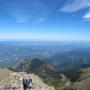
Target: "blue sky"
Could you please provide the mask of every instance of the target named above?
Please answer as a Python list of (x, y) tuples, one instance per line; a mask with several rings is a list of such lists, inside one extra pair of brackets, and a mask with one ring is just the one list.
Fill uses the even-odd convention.
[(90, 0), (0, 0), (0, 40), (40, 40), (44, 41), (42, 40), (48, 41), (46, 40), (53, 41), (79, 41), (90, 41)]

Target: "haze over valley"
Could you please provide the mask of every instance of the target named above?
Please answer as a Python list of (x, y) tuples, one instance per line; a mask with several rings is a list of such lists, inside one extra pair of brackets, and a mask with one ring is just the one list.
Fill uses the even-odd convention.
[(90, 60), (89, 62), (90, 56), (89, 57), (90, 51), (90, 49), (89, 42), (68, 42), (70, 43), (66, 42), (34, 42), (36, 41), (32, 42), (26, 42), (24, 41), (20, 43), (19, 41), (15, 42), (8, 41), (10, 42), (6, 43), (8, 42), (0, 42), (0, 67), (8, 67), (13, 65), (18, 62), (22, 60), (27, 59), (31, 60), (35, 58), (38, 59), (39, 59), (47, 63), (51, 64), (57, 68), (59, 70), (70, 69), (76, 66), (79, 67), (79, 66), (88, 65), (90, 64)]

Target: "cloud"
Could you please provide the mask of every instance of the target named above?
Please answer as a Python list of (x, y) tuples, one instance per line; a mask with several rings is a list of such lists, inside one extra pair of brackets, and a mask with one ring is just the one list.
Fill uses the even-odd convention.
[[(59, 11), (61, 12), (72, 13), (79, 11), (83, 9), (89, 9), (90, 7), (90, 0), (68, 0), (64, 5)], [(90, 21), (90, 10), (89, 10), (87, 11), (86, 12), (82, 17), (84, 22), (85, 21)]]
[[(44, 0), (3, 0), (3, 5), (5, 6), (3, 6), (5, 10), (6, 10), (9, 15), (10, 13), (10, 17), (11, 16), (15, 19), (18, 21), (16, 22), (22, 23), (27, 21), (31, 22), (38, 21), (36, 22), (41, 22), (45, 21), (48, 16), (55, 10), (59, 1), (57, 0), (58, 1)], [(16, 18), (18, 17), (19, 17), (21, 18)], [(46, 18), (41, 18), (44, 17)]]
[(84, 20), (86, 21), (90, 21), (90, 11), (88, 11), (83, 17)]
[(33, 25), (34, 24), (40, 23), (46, 21), (47, 18), (45, 17), (41, 17), (39, 18), (38, 18), (32, 21)]
[(20, 23), (24, 23), (26, 20), (26, 18), (20, 17), (16, 17), (16, 21)]
[(78, 11), (84, 8), (86, 8), (90, 6), (90, 0), (68, 0), (65, 4), (60, 10), (60, 11), (65, 12), (70, 12), (70, 13)]

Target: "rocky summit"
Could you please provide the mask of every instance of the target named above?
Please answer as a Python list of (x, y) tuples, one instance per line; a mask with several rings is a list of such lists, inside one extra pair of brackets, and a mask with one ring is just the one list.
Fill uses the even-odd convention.
[(14, 88), (16, 90), (23, 90), (23, 78), (24, 78), (28, 79), (29, 77), (32, 78), (33, 82), (33, 85), (32, 90), (54, 90), (54, 87), (51, 87), (44, 83), (42, 79), (36, 75), (32, 74), (28, 74), (24, 72), (13, 72), (7, 69), (0, 69), (0, 90), (12, 90)]

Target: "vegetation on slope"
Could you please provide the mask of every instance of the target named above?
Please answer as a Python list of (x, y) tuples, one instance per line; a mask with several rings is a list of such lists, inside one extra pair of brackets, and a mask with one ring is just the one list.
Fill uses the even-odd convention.
[(74, 82), (79, 80), (81, 75), (83, 72), (82, 73), (81, 69), (77, 68), (76, 69), (72, 69), (64, 72), (65, 76), (67, 76), (67, 77), (70, 81)]

